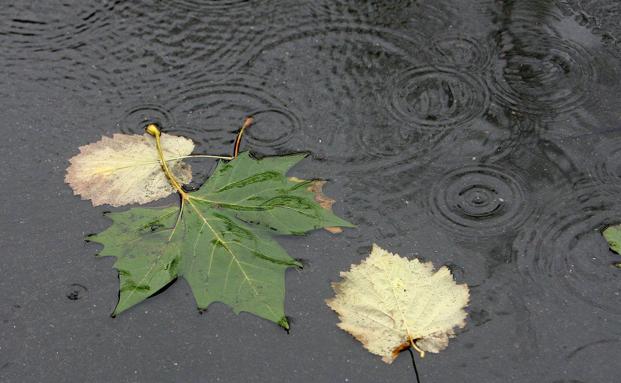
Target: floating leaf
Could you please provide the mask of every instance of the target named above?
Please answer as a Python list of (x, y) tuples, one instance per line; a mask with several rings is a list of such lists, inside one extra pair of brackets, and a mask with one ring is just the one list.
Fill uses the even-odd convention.
[[(91, 199), (93, 206), (105, 204), (119, 206), (135, 203), (143, 204), (166, 197), (175, 191), (161, 168), (155, 142), (151, 135), (136, 135), (114, 134), (112, 138), (103, 137), (100, 141), (80, 147), (80, 153), (72, 158), (65, 179), (77, 195), (81, 195), (83, 199)], [(162, 134), (162, 147), (165, 159), (172, 159), (189, 155), (195, 146), (188, 138)], [(167, 161), (175, 177), (183, 184), (188, 183), (192, 176), (190, 167), (179, 160)]]
[(422, 263), (417, 259), (410, 260), (388, 252), (374, 244), (370, 256), (359, 264), (352, 266), (349, 272), (341, 272), (342, 282), (332, 283), (336, 296), (326, 301), (328, 305), (337, 312), (341, 321), (338, 326), (351, 334), (357, 339), (371, 352), (383, 357), (384, 362), (391, 364), (401, 350), (413, 347), (423, 356), (425, 352), (437, 353), (447, 347), (449, 338), (454, 336), (454, 327), (463, 328), (467, 314), (464, 310), (469, 300), (468, 286), (456, 284), (448, 268), (442, 267), (434, 273), (432, 262)]
[(192, 290), (199, 309), (205, 309), (214, 301), (224, 302), (233, 308), (235, 312), (246, 311), (288, 327), (284, 312), (284, 277), (286, 268), (300, 266), (273, 238), (274, 234), (299, 235), (315, 229), (337, 226), (351, 226), (351, 224), (323, 208), (315, 200), (315, 195), (307, 189), (311, 181), (293, 182), (284, 175), (291, 167), (303, 159), (306, 155), (293, 155), (255, 159), (246, 152), (229, 162), (220, 162), (207, 182), (197, 191), (190, 193), (180, 190), (182, 201), (181, 210), (177, 206), (161, 208), (134, 208), (125, 212), (108, 214), (113, 221), (112, 227), (89, 239), (105, 245), (101, 255), (118, 257), (115, 265), (120, 277), (120, 298), (114, 314), (118, 314), (149, 297), (179, 277), (185, 278)]
[[(610, 226), (604, 230), (603, 235), (607, 241), (611, 249), (618, 254), (621, 254), (621, 224), (618, 225)], [(613, 265), (615, 267), (621, 269), (621, 262), (614, 262)]]
[(610, 248), (616, 253), (621, 254), (621, 225), (614, 225), (606, 228), (603, 232), (604, 237), (607, 241)]

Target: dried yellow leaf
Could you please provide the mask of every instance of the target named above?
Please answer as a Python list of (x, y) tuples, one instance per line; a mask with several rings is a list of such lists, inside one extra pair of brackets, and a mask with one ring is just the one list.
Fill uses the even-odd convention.
[(464, 309), (468, 305), (469, 291), (467, 285), (457, 285), (447, 267), (442, 267), (434, 272), (432, 262), (423, 263), (416, 259), (411, 260), (389, 252), (374, 244), (370, 256), (358, 265), (352, 265), (350, 271), (341, 273), (342, 281), (332, 285), (336, 295), (326, 303), (337, 312), (341, 321), (338, 326), (351, 334), (362, 343), (367, 350), (382, 357), (384, 362), (392, 363), (400, 351), (411, 346), (424, 356), (425, 352), (437, 353), (447, 347), (449, 338), (454, 336), (454, 328), (464, 328), (467, 314)]
[[(104, 137), (99, 141), (80, 147), (80, 153), (69, 160), (70, 164), (65, 179), (76, 195), (80, 195), (84, 199), (91, 199), (93, 206), (105, 204), (120, 206), (133, 203), (144, 204), (170, 195), (174, 190), (161, 167), (154, 139), (149, 135), (137, 135), (115, 134), (111, 138)], [(182, 183), (188, 183), (192, 176), (190, 167), (177, 158), (189, 155), (194, 150), (194, 143), (189, 139), (162, 133), (161, 140), (165, 159), (173, 159), (168, 164), (176, 178)]]

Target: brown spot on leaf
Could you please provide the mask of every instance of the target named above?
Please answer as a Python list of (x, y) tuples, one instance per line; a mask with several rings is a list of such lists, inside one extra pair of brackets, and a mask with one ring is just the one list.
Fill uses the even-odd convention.
[[(332, 212), (332, 206), (337, 201), (323, 194), (323, 187), (327, 182), (323, 180), (314, 180), (311, 181), (307, 190), (311, 192), (315, 195), (314, 199), (321, 207), (328, 211)], [(342, 228), (338, 227), (324, 227), (325, 230), (333, 234), (338, 234), (343, 232)], [(305, 180), (294, 177), (290, 177), (289, 180), (293, 182), (305, 182)]]

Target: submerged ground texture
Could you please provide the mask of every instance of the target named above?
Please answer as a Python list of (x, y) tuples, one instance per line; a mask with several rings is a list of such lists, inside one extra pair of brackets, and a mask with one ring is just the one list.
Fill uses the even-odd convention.
[[(0, 7), (0, 151), (2, 158), (0, 192), (0, 382), (413, 382), (411, 362), (407, 353), (388, 366), (336, 326), (337, 318), (324, 303), (340, 271), (369, 254), (372, 242), (402, 255), (449, 265), (458, 281), (472, 286), (468, 324), (443, 352), (418, 361), (422, 382), (471, 382), (604, 383), (617, 381), (621, 330), (621, 270), (612, 267), (621, 257), (610, 252), (600, 232), (606, 225), (621, 221), (621, 61), (621, 3), (613, 0), (520, 1), (192, 0), (164, 1), (10, 1)], [(320, 230), (306, 237), (278, 239), (291, 255), (304, 261), (304, 270), (287, 272), (286, 310), (292, 320), (289, 334), (274, 324), (247, 314), (236, 315), (219, 303), (199, 315), (187, 285), (183, 281), (116, 318), (109, 317), (117, 301), (118, 279), (110, 258), (95, 258), (101, 247), (83, 242), (85, 235), (104, 230), (111, 222), (101, 214), (107, 209), (76, 198), (62, 180), (69, 160), (80, 146), (116, 132), (141, 133), (146, 122), (157, 122), (169, 133), (187, 136), (197, 142), (197, 152), (228, 154), (243, 118), (251, 113), (256, 119), (242, 146), (262, 156), (309, 150), (313, 155), (292, 171), (293, 176), (328, 178), (327, 192), (336, 199), (335, 212), (359, 226), (336, 236)], [(193, 162), (195, 187), (205, 180), (215, 163), (204, 160)]]

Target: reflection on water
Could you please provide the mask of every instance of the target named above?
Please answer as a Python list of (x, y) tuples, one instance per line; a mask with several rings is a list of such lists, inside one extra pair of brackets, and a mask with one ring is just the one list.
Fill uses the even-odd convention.
[[(621, 220), (621, 130), (619, 124), (621, 69), (621, 4), (614, 0), (412, 1), (315, 0), (311, 1), (196, 0), (146, 1), (16, 1), (0, 7), (0, 59), (5, 76), (0, 76), (0, 96), (4, 108), (63, 117), (69, 127), (77, 119), (94, 121), (74, 131), (83, 143), (110, 132), (141, 133), (146, 123), (157, 122), (167, 131), (192, 138), (199, 152), (227, 154), (244, 117), (252, 114), (256, 121), (247, 134), (243, 146), (261, 156), (309, 150), (312, 158), (301, 173), (331, 178), (344, 214), (360, 227), (341, 236), (345, 250), (312, 259), (313, 270), (303, 270), (300, 278), (327, 285), (342, 267), (361, 258), (355, 249), (375, 243), (400, 247), (403, 255), (415, 255), (456, 267), (458, 278), (473, 285), (472, 321), (444, 359), (454, 372), (450, 379), (441, 364), (423, 367), (438, 381), (532, 381), (613, 381), (613, 377), (590, 379), (587, 369), (574, 369), (568, 377), (564, 366), (578, 355), (612, 354), (618, 343), (605, 334), (621, 334), (621, 271), (610, 266), (620, 258), (610, 253), (599, 232), (607, 225)], [(0, 378), (4, 363), (17, 363), (36, 342), (37, 328), (20, 329), (7, 344), (12, 356), (0, 358)], [(6, 324), (37, 314), (8, 306), (3, 311)], [(352, 348), (346, 337), (322, 340), (322, 347), (337, 349)], [(72, 113), (34, 108), (60, 99)], [(207, 177), (213, 164), (195, 167), (197, 184)], [(322, 315), (322, 326), (334, 322), (328, 313), (314, 313), (297, 323)], [(88, 297), (71, 302), (75, 308), (91, 299), (97, 289), (90, 285)], [(375, 374), (370, 381), (387, 381), (390, 372), (382, 370)], [(311, 291), (291, 290), (289, 298), (309, 295)], [(41, 297), (33, 299), (33, 308), (46, 303)], [(566, 323), (560, 328), (554, 324), (560, 314)], [(51, 126), (50, 137), (63, 136)]]

